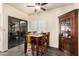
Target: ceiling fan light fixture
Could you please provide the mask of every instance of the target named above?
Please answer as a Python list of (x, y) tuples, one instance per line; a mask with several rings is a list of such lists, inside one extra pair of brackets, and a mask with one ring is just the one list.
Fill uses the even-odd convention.
[(41, 6), (36, 5), (35, 8), (35, 9), (40, 10)]

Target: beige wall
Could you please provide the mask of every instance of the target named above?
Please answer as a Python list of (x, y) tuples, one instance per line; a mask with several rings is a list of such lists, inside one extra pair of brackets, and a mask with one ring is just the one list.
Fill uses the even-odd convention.
[[(2, 31), (0, 31), (1, 33), (0, 34), (3, 36), (0, 36), (1, 37), (3, 38), (0, 38), (0, 43), (1, 41), (0, 46), (0, 51), (3, 51), (1, 52), (8, 50), (8, 16), (10, 16), (18, 18), (25, 20), (29, 20), (29, 16), (25, 13), (24, 13), (21, 11), (13, 7), (6, 4), (3, 4), (2, 7), (3, 10), (1, 11), (3, 11), (2, 14), (1, 24), (2, 22), (1, 26), (2, 24), (1, 28), (2, 26)], [(1, 45), (1, 43), (2, 43), (2, 44)]]
[(2, 14), (3, 16), (2, 4), (0, 2), (0, 52), (2, 48), (2, 41), (3, 37), (1, 36), (3, 36), (2, 27), (3, 19), (2, 21), (3, 17)]
[[(75, 9), (79, 8), (79, 4), (73, 4), (69, 5), (61, 7), (47, 11), (37, 15), (35, 14), (36, 15), (31, 15), (30, 28), (29, 32), (30, 31), (34, 29), (32, 28), (31, 27), (31, 23), (32, 25), (33, 27), (33, 23), (32, 22), (36, 21), (39, 22), (38, 20), (41, 20), (39, 21), (43, 20), (47, 22), (46, 26), (47, 26), (45, 29), (45, 31), (50, 31), (50, 45), (51, 47), (55, 47), (58, 48), (59, 46), (59, 35), (58, 37), (59, 31), (59, 21), (58, 16), (59, 16), (68, 12), (74, 9)], [(37, 25), (36, 25), (37, 27), (39, 26)], [(40, 25), (41, 25), (41, 24), (40, 23)], [(41, 29), (42, 29), (42, 28), (41, 27)]]

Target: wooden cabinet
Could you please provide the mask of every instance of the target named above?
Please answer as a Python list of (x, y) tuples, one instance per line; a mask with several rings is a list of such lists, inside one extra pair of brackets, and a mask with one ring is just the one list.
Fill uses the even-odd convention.
[(65, 51), (63, 52), (67, 55), (74, 55), (74, 56), (78, 55), (78, 10), (77, 9), (72, 11), (71, 11), (63, 15), (59, 16), (59, 31), (60, 29), (59, 36), (59, 49), (63, 51)]

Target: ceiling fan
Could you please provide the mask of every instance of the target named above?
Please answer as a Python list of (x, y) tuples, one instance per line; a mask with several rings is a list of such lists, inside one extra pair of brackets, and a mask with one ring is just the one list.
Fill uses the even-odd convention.
[(49, 3), (35, 3), (35, 5), (28, 5), (25, 7), (35, 7), (35, 11), (36, 13), (38, 9), (40, 9), (44, 11), (46, 11), (46, 10), (43, 6)]

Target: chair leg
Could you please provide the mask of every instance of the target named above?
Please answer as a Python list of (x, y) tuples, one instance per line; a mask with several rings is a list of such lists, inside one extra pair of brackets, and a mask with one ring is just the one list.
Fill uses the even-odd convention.
[(27, 43), (25, 43), (24, 46), (24, 53), (26, 56), (27, 50)]

